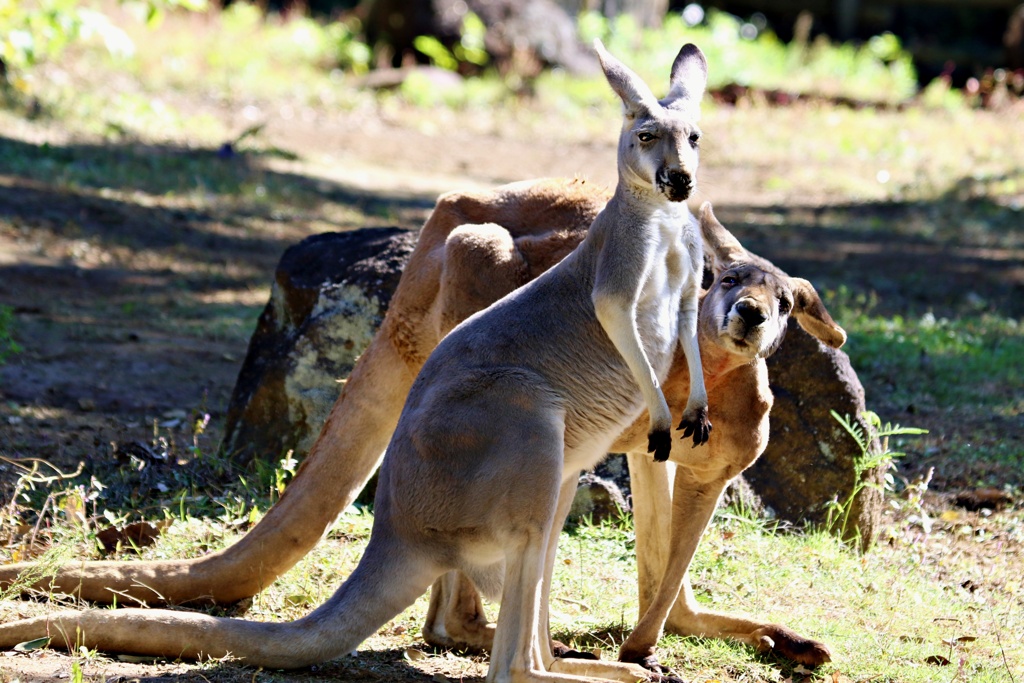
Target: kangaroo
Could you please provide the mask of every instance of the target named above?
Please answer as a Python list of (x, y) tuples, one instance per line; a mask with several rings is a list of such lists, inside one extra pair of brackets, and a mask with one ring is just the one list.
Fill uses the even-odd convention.
[[(783, 342), (789, 317), (794, 317), (804, 330), (835, 349), (844, 344), (846, 333), (832, 320), (812, 285), (806, 280), (791, 277), (767, 260), (747, 252), (735, 237), (710, 215), (702, 215), (700, 222), (705, 248), (715, 279), (701, 298), (698, 331), (710, 409), (718, 425), (706, 444), (694, 450), (675, 451), (666, 465), (655, 463), (645, 452), (643, 415), (619, 436), (611, 450), (626, 453), (632, 485), (641, 620), (621, 647), (618, 659), (638, 663), (650, 670), (663, 671), (653, 652), (664, 627), (679, 635), (726, 638), (814, 667), (832, 659), (828, 646), (803, 637), (784, 626), (702, 608), (695, 598), (686, 573), (699, 541), (728, 482), (756, 461), (767, 446), (772, 399), (765, 360)], [(423, 634), (425, 641), (436, 646), (488, 649), (494, 633), (484, 614), (482, 600), (471, 582), (458, 574), (448, 574), (434, 584)], [(686, 364), (678, 356), (663, 387), (670, 408), (677, 413), (683, 406), (690, 389)]]
[[(611, 200), (594, 221), (580, 246), (549, 271), (457, 326), (431, 353), (410, 391), (381, 468), (370, 542), (358, 566), (329, 601), (306, 617), (288, 624), (267, 624), (156, 610), (93, 611), (65, 613), (0, 626), (0, 645), (46, 634), (61, 642), (111, 650), (190, 657), (238, 656), (251, 665), (295, 669), (346, 654), (417, 598), (438, 576), (458, 568), (486, 593), (501, 596), (488, 681), (555, 681), (575, 673), (597, 680), (651, 680), (650, 672), (628, 663), (554, 659), (546, 641), (546, 604), (556, 540), (580, 471), (599, 462), (617, 436), (646, 407), (649, 413), (648, 448), (662, 461), (670, 455), (671, 414), (660, 388), (678, 347), (683, 350), (692, 381), (680, 428), (700, 446), (711, 432), (696, 336), (697, 297), (703, 260), (700, 237), (684, 202), (693, 190), (699, 135), (694, 119), (706, 82), (706, 61), (698, 48), (686, 44), (672, 63), (669, 94), (660, 102), (635, 74), (597, 44), (597, 50), (608, 82), (626, 106), (619, 147), (619, 180)], [(559, 329), (560, 343), (551, 343), (551, 325)]]

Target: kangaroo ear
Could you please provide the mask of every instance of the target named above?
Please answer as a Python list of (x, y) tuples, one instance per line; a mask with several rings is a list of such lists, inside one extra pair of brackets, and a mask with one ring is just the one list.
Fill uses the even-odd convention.
[(713, 213), (711, 202), (704, 202), (699, 209), (699, 222), (703, 240), (705, 254), (711, 258), (712, 269), (716, 277), (731, 264), (748, 258), (748, 253), (739, 242), (718, 220)]
[(656, 104), (657, 100), (650, 89), (643, 80), (623, 63), (608, 52), (599, 39), (595, 39), (594, 46), (606, 78), (613, 91), (619, 96), (625, 106), (627, 115), (634, 116), (643, 111), (651, 108), (652, 104)]
[(666, 98), (667, 101), (682, 99), (695, 106), (699, 104), (706, 88), (708, 69), (706, 58), (702, 52), (696, 45), (689, 43), (681, 48), (673, 63), (670, 78), (670, 91)]
[(813, 286), (809, 281), (801, 278), (790, 278), (790, 283), (792, 287), (795, 301), (793, 315), (804, 330), (832, 348), (840, 348), (845, 343), (847, 336), (844, 329), (837, 324), (831, 317)]

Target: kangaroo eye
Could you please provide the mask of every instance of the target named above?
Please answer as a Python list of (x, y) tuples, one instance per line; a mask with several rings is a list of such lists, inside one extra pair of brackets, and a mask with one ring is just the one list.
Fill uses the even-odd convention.
[(779, 300), (779, 305), (778, 307), (781, 314), (787, 314), (791, 310), (792, 306), (791, 302), (787, 299), (783, 298)]
[(653, 141), (656, 137), (654, 135), (646, 131), (642, 131), (637, 134), (638, 141), (645, 143)]
[(699, 144), (701, 136), (700, 133), (694, 132), (690, 134), (688, 139), (692, 147), (697, 147)]
[(736, 277), (729, 275), (731, 276), (726, 276), (722, 278), (721, 283), (723, 286), (730, 287), (734, 286), (739, 283)]

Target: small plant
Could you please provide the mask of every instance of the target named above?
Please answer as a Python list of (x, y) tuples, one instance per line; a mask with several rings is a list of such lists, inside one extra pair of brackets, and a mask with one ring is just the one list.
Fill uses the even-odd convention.
[(895, 425), (887, 422), (883, 425), (879, 416), (870, 410), (861, 413), (865, 427), (848, 415), (844, 417), (832, 410), (830, 415), (850, 434), (862, 453), (853, 459), (854, 485), (846, 499), (841, 502), (834, 500), (831, 504), (826, 522), (826, 529), (830, 532), (838, 531), (841, 538), (845, 538), (848, 527), (849, 517), (857, 497), (865, 488), (876, 488), (880, 486), (867, 478), (868, 473), (880, 469), (884, 472), (882, 490), (891, 490), (894, 482), (892, 471), (895, 461), (905, 453), (890, 450), (889, 437), (903, 435), (918, 435), (928, 433), (925, 429)]
[(280, 498), (283, 494), (288, 481), (295, 476), (298, 465), (298, 461), (293, 456), (293, 451), (289, 450), (284, 458), (280, 462), (274, 473), (275, 477), (275, 481), (274, 486), (271, 492), (272, 497)]
[(72, 683), (83, 683), (84, 679), (83, 669), (79, 661), (76, 658), (72, 663), (70, 679)]
[(12, 338), (13, 316), (13, 309), (8, 306), (0, 306), (0, 364), (3, 364), (10, 355), (22, 352), (22, 347)]

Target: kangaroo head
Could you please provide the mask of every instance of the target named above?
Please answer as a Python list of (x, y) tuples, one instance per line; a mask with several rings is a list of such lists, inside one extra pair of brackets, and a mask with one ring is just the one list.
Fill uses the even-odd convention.
[(619, 141), (618, 158), (620, 181), (636, 192), (660, 196), (672, 202), (685, 201), (694, 190), (701, 132), (697, 126), (700, 99), (703, 95), (707, 78), (707, 64), (703, 53), (693, 44), (684, 45), (675, 59), (671, 70), (669, 91), (664, 99), (658, 100), (649, 88), (636, 74), (608, 52), (599, 41), (595, 41), (595, 47), (608, 82), (624, 104), (624, 121)]
[(710, 256), (715, 279), (702, 302), (700, 322), (702, 333), (733, 353), (749, 357), (766, 357), (775, 351), (783, 340), (790, 315), (809, 333), (833, 348), (840, 348), (846, 340), (845, 331), (832, 319), (815, 289), (807, 280), (791, 277), (767, 260), (749, 253), (739, 242), (714, 216), (709, 202), (701, 207), (699, 218), (705, 249)]

